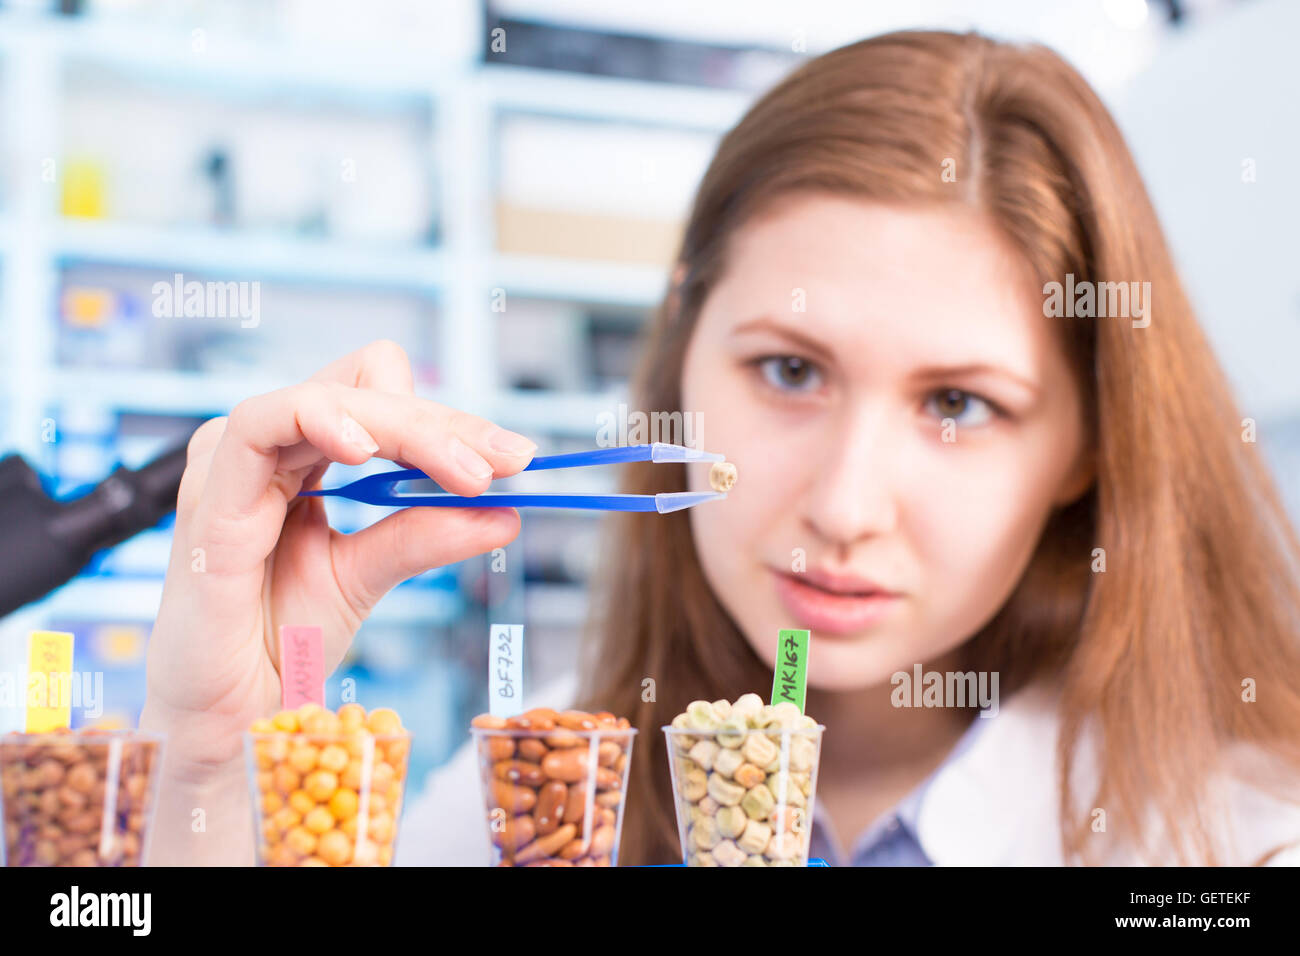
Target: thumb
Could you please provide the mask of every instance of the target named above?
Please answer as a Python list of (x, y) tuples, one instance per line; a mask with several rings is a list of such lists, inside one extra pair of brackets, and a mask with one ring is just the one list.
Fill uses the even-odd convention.
[(457, 562), (508, 544), (518, 535), (521, 526), (518, 512), (511, 508), (448, 509), (413, 506), (398, 512), (359, 532), (335, 536), (333, 560), (339, 587), (345, 600), (363, 616), (394, 586), (426, 570)]

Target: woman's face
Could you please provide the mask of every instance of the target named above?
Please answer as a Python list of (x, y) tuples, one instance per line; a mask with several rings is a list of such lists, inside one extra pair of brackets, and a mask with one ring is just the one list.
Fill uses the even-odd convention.
[[(699, 415), (703, 448), (725, 454), (738, 468), (739, 480), (726, 501), (690, 510), (695, 544), (711, 587), (763, 660), (774, 661), (779, 627), (809, 627), (816, 641), (808, 678), (814, 688), (841, 690), (886, 683), (894, 672), (934, 660), (972, 636), (1005, 602), (1024, 571), (1051, 510), (1080, 496), (1091, 480), (1081, 397), (1028, 266), (988, 220), (967, 207), (906, 208), (822, 195), (800, 195), (780, 202), (733, 235), (725, 271), (705, 302), (685, 360), (682, 409)], [(690, 470), (692, 489), (707, 488), (707, 470)]]

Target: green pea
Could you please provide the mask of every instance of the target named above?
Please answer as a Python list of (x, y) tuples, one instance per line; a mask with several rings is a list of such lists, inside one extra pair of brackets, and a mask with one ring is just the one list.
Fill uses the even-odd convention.
[(688, 725), (691, 729), (706, 730), (711, 730), (719, 726), (711, 703), (703, 700), (692, 702), (687, 709)]
[(748, 728), (744, 718), (734, 717), (729, 717), (718, 725), (716, 733), (717, 742), (723, 747), (730, 748), (739, 748), (744, 743)]
[(771, 792), (765, 785), (760, 784), (747, 792), (740, 802), (740, 805), (750, 819), (766, 820), (774, 807), (775, 801)]

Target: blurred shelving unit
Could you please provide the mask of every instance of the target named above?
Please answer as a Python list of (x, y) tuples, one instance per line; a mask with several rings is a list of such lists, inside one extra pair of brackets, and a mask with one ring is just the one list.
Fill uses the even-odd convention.
[[(324, 44), (285, 29), (190, 23), (180, 6), (152, 20), (108, 11), (77, 17), (0, 7), (0, 434), (0, 449), (19, 453), (58, 480), (61, 494), (102, 476), (118, 461), (136, 465), (202, 419), (224, 413), (245, 397), (293, 383), (319, 350), (341, 352), (387, 333), (412, 353), (419, 393), (529, 434), (550, 451), (592, 446), (601, 420), (625, 401), (623, 354), (667, 287), (666, 249), (713, 143), (744, 112), (752, 92), (510, 65), (485, 54), (486, 14), (477, 0), (439, 3), (438, 50)], [(570, 650), (586, 611), (585, 575), (594, 556), (597, 522), (580, 512), (530, 519), (509, 575), (486, 574), (473, 564), (421, 576), (387, 595), (359, 636), (351, 673), (362, 682), (387, 679), (419, 697), (455, 679), (455, 648), (436, 679), (426, 667), (428, 648), (401, 635), (452, 632), (470, 606), (527, 621), (551, 647), (550, 672)], [(205, 209), (173, 211), (166, 199), (182, 129), (169, 128), (172, 117), (211, 138), (214, 164), (241, 184), (238, 152), (225, 149), (222, 122), (248, 136), (293, 121), (319, 149), (321, 124), (349, 122), (359, 142), (374, 128), (417, 158), (397, 171), (425, 206), (388, 215), (346, 206), (351, 231), (328, 221), (290, 222), (267, 188), (219, 223)], [(89, 646), (141, 646), (157, 609), (170, 529), (140, 535), (53, 595), (0, 623), (0, 644), (34, 627), (56, 624), (78, 630)], [(262, 283), (262, 325), (256, 332), (232, 327), (210, 342), (181, 323), (149, 325), (149, 284), (175, 274), (200, 280)], [(112, 146), (137, 150), (109, 174), (133, 176), (140, 209), (67, 214), (67, 187), (85, 153)], [(68, 321), (107, 294), (132, 338), (104, 348), (95, 325)], [(552, 168), (553, 181), (529, 165), (532, 145), (547, 139), (588, 166)], [(658, 136), (668, 169), (631, 168), (619, 139), (640, 141)], [(331, 516), (341, 528), (375, 519), (340, 506)], [(600, 238), (570, 255), (565, 244), (591, 225)], [(576, 218), (543, 202), (555, 190), (579, 209)], [(565, 374), (539, 382), (537, 355)], [(196, 172), (184, 195), (217, 191)], [(363, 310), (351, 325), (329, 318), (331, 311)], [(647, 176), (670, 183), (659, 197), (644, 189)], [(627, 254), (628, 242), (652, 233), (656, 241)], [(440, 690), (461, 711), (476, 702)]]
[[(4, 446), (41, 458), (40, 422), (51, 399), (83, 389), (100, 396), (129, 391), (128, 406), (140, 411), (156, 397), (160, 411), (205, 413), (225, 406), (263, 384), (197, 374), (146, 371), (115, 388), (111, 375), (90, 376), (59, 366), (52, 329), (61, 267), (71, 262), (195, 271), (219, 279), (230, 276), (388, 289), (439, 298), (447, 312), (436, 354), (455, 357), (446, 370), (444, 400), (508, 417), (517, 405), (519, 422), (564, 434), (585, 434), (594, 428), (594, 407), (611, 408), (612, 394), (519, 395), (499, 388), (489, 304), (494, 290), (546, 300), (651, 309), (667, 283), (663, 266), (500, 253), (494, 248), (492, 158), (499, 119), (510, 114), (654, 126), (719, 134), (738, 118), (750, 96), (732, 91), (484, 64), (470, 47), (459, 63), (385, 60), (382, 64), (317, 56), (292, 46), (208, 36), (201, 52), (186, 31), (0, 10), (0, 69), (10, 176), (40, 177), (51, 159), (61, 159), (60, 121), (68, 71), (91, 63), (143, 84), (182, 87), (191, 94), (238, 102), (299, 95), (326, 95), (354, 105), (421, 102), (434, 128), (442, 241), (436, 244), (370, 244), (265, 231), (79, 219), (59, 215), (56, 173), (41, 190), (9, 182), (0, 199), (0, 253), (3, 257), (3, 319), (7, 333)], [(478, 17), (477, 4), (463, 3), (462, 18)]]
[(260, 277), (435, 293), (447, 280), (442, 259), (437, 250), (400, 245), (388, 247), (313, 238), (291, 238), (275, 233), (234, 234), (230, 232), (188, 227), (158, 227), (71, 220), (58, 222), (53, 231), (53, 253), (61, 259), (127, 266), (152, 266), (207, 274), (256, 275)]

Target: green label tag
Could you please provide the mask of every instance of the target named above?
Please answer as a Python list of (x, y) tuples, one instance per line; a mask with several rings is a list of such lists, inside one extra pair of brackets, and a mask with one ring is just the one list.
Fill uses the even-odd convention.
[(785, 701), (794, 703), (802, 714), (805, 705), (807, 660), (811, 636), (809, 630), (780, 629), (778, 647), (771, 698), (772, 705)]

